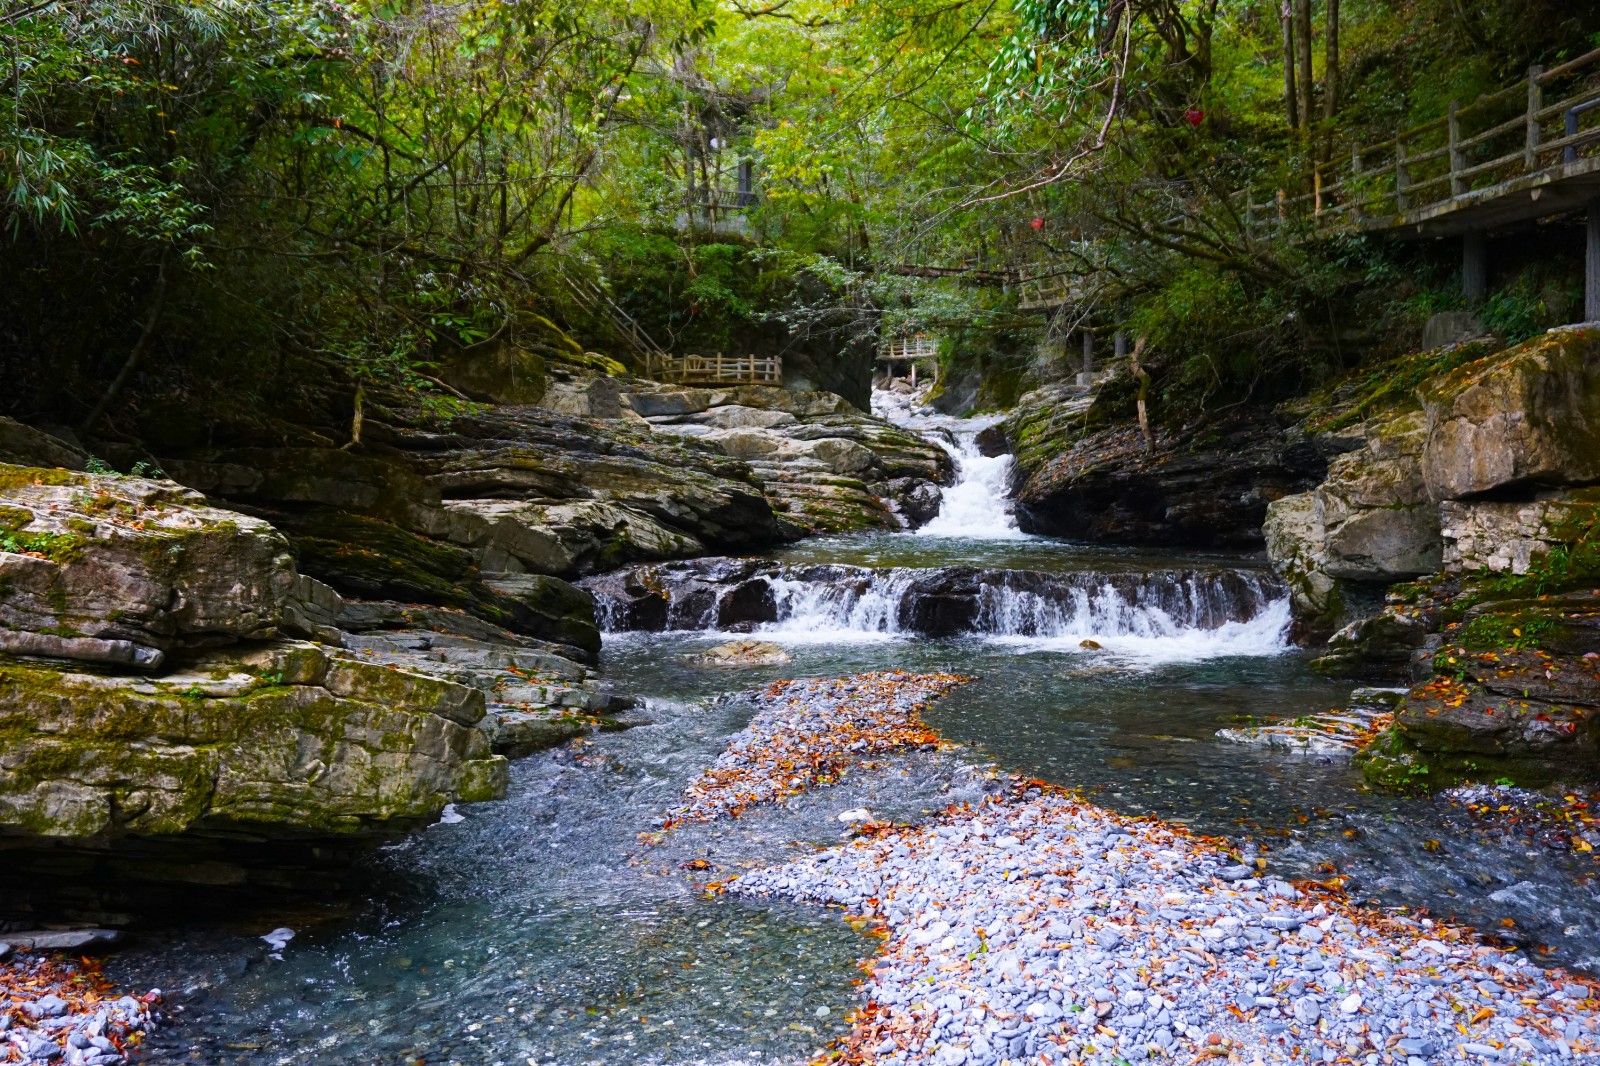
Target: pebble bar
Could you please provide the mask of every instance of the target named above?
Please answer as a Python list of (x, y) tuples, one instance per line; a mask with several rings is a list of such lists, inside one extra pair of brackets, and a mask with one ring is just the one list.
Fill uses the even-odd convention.
[(1122, 817), (1043, 783), (1018, 781), (1009, 795), (948, 809), (926, 826), (887, 828), (782, 867), (745, 874), (718, 887), (725, 891), (835, 905), (875, 923), (887, 939), (867, 986), (868, 1002), (837, 1051), (843, 1062), (971, 1066), (1159, 1061), (1314, 1062), (1412, 1066), (1451, 1062), (1548, 1063), (1600, 1060), (1595, 986), (1587, 979), (1540, 969), (1518, 954), (1481, 942), (1468, 930), (1318, 899), (1229, 856), (1216, 844), (1155, 822)]
[(760, 709), (745, 730), (739, 732), (711, 768), (685, 790), (689, 804), (671, 813), (664, 826), (736, 815), (754, 805), (773, 802), (835, 780), (851, 760), (904, 748), (937, 745), (941, 739), (922, 722), (920, 709), (967, 680), (957, 675), (883, 672), (836, 680), (778, 681), (756, 697)]
[(154, 1005), (161, 997), (157, 990), (141, 996), (116, 995), (90, 962), (21, 952), (7, 958), (8, 950), (0, 950), (0, 1062), (47, 1066), (120, 1066), (159, 1020)]

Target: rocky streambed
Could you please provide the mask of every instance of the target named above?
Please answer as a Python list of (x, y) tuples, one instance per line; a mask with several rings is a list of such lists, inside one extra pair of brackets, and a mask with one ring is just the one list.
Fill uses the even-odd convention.
[[(1077, 547), (1020, 533), (998, 483), (955, 430), (938, 445), (822, 401), (670, 389), (597, 419), (525, 408), (478, 412), (448, 430), (398, 421), (348, 459), (318, 453), (316, 477), (281, 454), (212, 450), (171, 464), (210, 486), (204, 499), (167, 482), (43, 466), (43, 453), (83, 466), (68, 444), (28, 437), (10, 476), (6, 565), (22, 579), (4, 622), (24, 772), (4, 778), (8, 898), (33, 915), (116, 923), (167, 911), (160, 938), (135, 937), (107, 969), (119, 989), (165, 991), (140, 1056), (221, 1063), (800, 1062), (828, 1043), (858, 1060), (984, 1062), (1023, 1057), (1309, 1055), (1386, 1063), (1466, 1054), (1544, 1062), (1586, 1052), (1592, 1023), (1577, 980), (1547, 978), (1521, 960), (1593, 967), (1600, 941), (1587, 836), (1495, 820), (1493, 798), (1415, 800), (1361, 791), (1346, 749), (1285, 751), (1218, 738), (1322, 710), (1343, 719), (1352, 684), (1317, 676), (1288, 641), (1292, 589), (1254, 560)], [(110, 1053), (86, 1032), (97, 1013), (47, 1027), (42, 985), (8, 984), (13, 1049), (42, 1033), (72, 1062)], [(772, 550), (800, 532), (927, 520), (926, 496), (950, 480), (968, 518), (909, 531), (849, 535)], [(886, 933), (892, 965), (857, 992), (856, 966)], [(1486, 943), (1423, 912), (1462, 917), (1502, 938)], [(1380, 1013), (1372, 1001), (1390, 981), (1414, 1008)], [(753, 641), (762, 655), (707, 655), (731, 638)], [(1457, 980), (1414, 982), (1420, 965)], [(763, 544), (759, 557), (705, 556)]]

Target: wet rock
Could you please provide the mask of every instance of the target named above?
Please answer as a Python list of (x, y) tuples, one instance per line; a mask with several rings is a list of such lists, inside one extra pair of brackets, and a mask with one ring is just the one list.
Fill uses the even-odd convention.
[(499, 574), (485, 577), (484, 584), (512, 605), (512, 628), (517, 632), (576, 648), (591, 655), (599, 653), (601, 641), (595, 618), (595, 600), (589, 592), (561, 579), (537, 574)]
[(1413, 653), (1422, 646), (1427, 634), (1426, 624), (1418, 618), (1390, 609), (1352, 623), (1334, 635), (1328, 642), (1329, 652), (1311, 662), (1311, 669), (1329, 676), (1342, 677), (1366, 677), (1387, 676), (1401, 678), (1408, 672)]
[(1560, 657), (1525, 648), (1475, 652), (1459, 646), (1444, 646), (1433, 657), (1439, 675), (1413, 687), (1397, 709), (1392, 726), (1361, 755), (1363, 773), (1376, 785), (1404, 791), (1432, 791), (1467, 781), (1509, 780), (1533, 788), (1555, 781), (1600, 780), (1600, 660)]
[(121, 930), (103, 929), (76, 929), (60, 931), (41, 930), (9, 932), (5, 934), (8, 944), (14, 948), (33, 951), (64, 951), (79, 954), (94, 954), (113, 948), (121, 943), (123, 936)]
[(884, 483), (882, 487), (883, 495), (909, 528), (917, 528), (932, 520), (939, 512), (942, 501), (942, 494), (939, 486), (931, 481), (917, 478), (895, 478)]
[(720, 667), (750, 667), (780, 665), (790, 662), (792, 658), (783, 648), (771, 642), (752, 640), (736, 640), (715, 646), (695, 657), (694, 661), (697, 665)]

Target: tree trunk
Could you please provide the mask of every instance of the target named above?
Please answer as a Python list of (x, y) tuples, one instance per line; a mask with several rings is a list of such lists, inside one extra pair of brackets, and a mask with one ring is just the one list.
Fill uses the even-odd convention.
[(1296, 46), (1299, 70), (1298, 88), (1299, 92), (1301, 128), (1309, 131), (1314, 115), (1313, 42), (1312, 0), (1295, 0), (1296, 10)]
[(1296, 83), (1292, 0), (1282, 0), (1281, 9), (1285, 108), (1288, 124), (1291, 129), (1297, 129), (1300, 125)]
[(1339, 94), (1339, 14), (1340, 0), (1326, 0), (1325, 37), (1324, 113), (1330, 123), (1336, 116), (1340, 105)]
[(120, 393), (151, 345), (167, 294), (168, 280), (166, 257), (164, 253), (158, 269), (147, 320), (127, 359), (100, 399), (78, 428), (78, 435), (83, 438), (98, 422)]
[(1137, 413), (1140, 429), (1145, 442), (1147, 452), (1154, 451), (1154, 443), (1147, 412), (1147, 395), (1150, 383), (1150, 376), (1142, 365), (1142, 358), (1146, 345), (1147, 337), (1141, 336), (1136, 341), (1134, 348), (1130, 355), (1131, 371), (1139, 382), (1139, 388), (1137, 396)]

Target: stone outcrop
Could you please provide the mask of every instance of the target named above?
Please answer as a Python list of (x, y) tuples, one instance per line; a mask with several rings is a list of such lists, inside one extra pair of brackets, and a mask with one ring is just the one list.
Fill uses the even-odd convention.
[[(164, 480), (0, 464), (0, 899), (11, 912), (37, 918), (121, 922), (165, 908), (199, 885), (258, 893), (322, 888), (343, 876), (354, 853), (436, 818), (446, 804), (494, 799), (506, 789), (506, 756), (523, 755), (612, 723), (630, 705), (578, 662), (600, 646), (591, 595), (556, 577), (522, 571), (479, 572), (468, 550), (329, 503), (284, 508), (301, 532), (289, 538), (262, 517), (219, 508), (193, 490)], [(234, 492), (272, 482), (299, 501), (339, 499), (400, 516), (419, 499), (385, 492), (427, 485), (422, 477), (397, 466), (337, 454), (319, 479), (285, 467), (229, 467)], [(475, 610), (348, 598), (295, 567), (295, 545), (348, 590), (399, 588)]]
[(1266, 526), (1269, 555), (1294, 590), (1296, 613), (1302, 632), (1316, 638), (1347, 623), (1360, 612), (1351, 608), (1384, 586), (1440, 570), (1525, 570), (1532, 560), (1562, 541), (1553, 529), (1574, 524), (1568, 513), (1571, 488), (1600, 479), (1600, 410), (1587, 410), (1588, 366), (1600, 342), (1600, 330), (1560, 330), (1503, 352), (1483, 356), (1480, 346), (1459, 349), (1469, 359), (1448, 368), (1407, 396), (1392, 397), (1388, 412), (1358, 424), (1360, 447), (1344, 443), (1357, 434), (1350, 428), (1323, 437), (1345, 452), (1331, 461), (1327, 478), (1309, 494), (1284, 498), (1270, 505)]
[[(1267, 526), (1269, 554), (1292, 588), (1303, 631), (1313, 634), (1343, 623), (1313, 667), (1338, 676), (1409, 676), (1416, 684), (1363, 760), (1368, 778), (1387, 787), (1428, 790), (1464, 780), (1508, 777), (1524, 784), (1600, 777), (1599, 627), (1591, 590), (1600, 586), (1600, 410), (1596, 403), (1600, 329), (1561, 329), (1496, 354), (1471, 347), (1428, 357), (1449, 364), (1407, 396), (1393, 397), (1385, 415), (1365, 419), (1363, 446), (1333, 459), (1327, 480), (1310, 493), (1275, 502)], [(1432, 574), (1419, 582), (1394, 586), (1382, 611), (1350, 620), (1350, 594)]]
[(1259, 547), (1268, 503), (1311, 488), (1325, 473), (1326, 461), (1316, 449), (1266, 419), (1241, 419), (1209, 429), (1205, 436), (1157, 433), (1153, 448), (1148, 447), (1138, 429), (1124, 424), (1079, 435), (1063, 432), (1059, 405), (1046, 404), (1043, 411), (1021, 406), (1007, 424), (1017, 449), (1014, 485), (1019, 526), (1027, 531), (1098, 543), (1238, 548)]
[(143, 668), (158, 668), (171, 648), (275, 637), (298, 590), (288, 542), (265, 521), (212, 507), (197, 493), (169, 482), (0, 464), (0, 650)]
[(339, 835), (425, 824), (449, 802), (493, 799), (505, 791), (506, 766), (476, 727), (486, 709), (482, 692), (446, 679), (384, 667), (309, 643), (277, 642), (255, 650), (203, 653), (182, 668), (152, 679), (135, 680), (18, 661), (0, 664), (0, 735), (6, 738), (0, 781), (0, 827), (38, 837), (106, 839), (125, 834), (164, 836), (204, 829), (243, 828), (268, 836)]
[(628, 402), (656, 431), (706, 443), (750, 465), (787, 526), (797, 533), (821, 533), (920, 525), (938, 513), (939, 486), (953, 480), (953, 464), (946, 452), (916, 435), (861, 412), (831, 393), (799, 393), (761, 386), (742, 386), (728, 389), (690, 389), (631, 394)]

